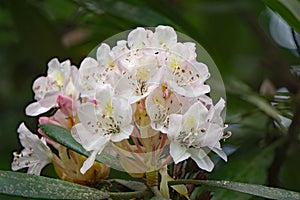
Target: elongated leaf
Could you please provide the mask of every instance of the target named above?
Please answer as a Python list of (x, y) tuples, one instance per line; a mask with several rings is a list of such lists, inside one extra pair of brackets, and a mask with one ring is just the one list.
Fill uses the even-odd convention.
[[(48, 124), (42, 124), (44, 125), (40, 125), (40, 127), (47, 136), (53, 140), (74, 151), (78, 153), (87, 157), (91, 154), (87, 151), (82, 147), (82, 145), (77, 142), (71, 135), (70, 131), (62, 127), (56, 125)], [(103, 163), (107, 165), (120, 162), (116, 158), (111, 156), (105, 152), (103, 151), (101, 154), (96, 156), (96, 161)], [(119, 170), (122, 170), (121, 166), (120, 166)]]
[(206, 185), (211, 186), (218, 187), (226, 189), (245, 193), (262, 197), (271, 199), (286, 200), (299, 200), (300, 198), (300, 193), (295, 192), (278, 188), (269, 187), (261, 185), (259, 185), (244, 183), (228, 181), (202, 180), (186, 180), (182, 179), (184, 180), (169, 181), (169, 185), (186, 184)]
[(264, 3), (274, 11), (280, 14), (283, 19), (293, 28), (299, 33), (300, 33), (300, 11), (299, 13), (300, 7), (300, 1), (298, 0), (263, 0)]
[(272, 106), (271, 105), (267, 100), (256, 93), (249, 87), (246, 84), (239, 80), (230, 80), (229, 85), (228, 83), (227, 91), (235, 95), (237, 95), (242, 99), (251, 104), (255, 106), (262, 111), (275, 120), (278, 124), (284, 133), (286, 130), (282, 124), (281, 121), (280, 116), (279, 118), (280, 113), (277, 109)]
[(119, 1), (109, 0), (94, 1), (92, 0), (72, 0), (75, 2), (85, 7), (91, 11), (97, 14), (101, 14), (105, 12), (110, 14), (114, 16), (120, 17), (125, 19), (136, 23), (140, 25), (149, 26), (156, 26), (160, 24), (164, 24), (173, 25), (175, 24), (165, 17), (153, 11), (146, 8)]
[(78, 153), (83, 155), (87, 156), (91, 155), (72, 137), (70, 131), (62, 127), (56, 125), (48, 124), (42, 124), (44, 125), (40, 125), (40, 127), (45, 134), (49, 137), (55, 141), (72, 150)]
[[(254, 147), (256, 140), (254, 141), (249, 141), (248, 144), (243, 144), (243, 146), (229, 158), (229, 162), (220, 167), (219, 169), (214, 171), (210, 176), (211, 179), (228, 179), (232, 181), (241, 182), (246, 182), (260, 184), (264, 184), (267, 177), (267, 171), (271, 162), (272, 162), (274, 149), (280, 145), (284, 141), (280, 140), (263, 149), (255, 148)], [(244, 193), (238, 193), (228, 190), (214, 188), (214, 200), (221, 200), (226, 199), (237, 200), (242, 199), (244, 200), (252, 198), (250, 197), (252, 196)]]
[(120, 179), (111, 179), (118, 183), (125, 186), (126, 187), (134, 191), (143, 191), (147, 190), (147, 188), (145, 184), (141, 182), (135, 181), (126, 180)]
[(281, 121), (279, 117), (279, 113), (275, 108), (271, 106), (269, 102), (268, 102), (263, 98), (257, 95), (252, 94), (254, 95), (248, 94), (250, 95), (244, 95), (242, 98), (252, 104), (257, 106), (260, 110), (264, 111), (264, 112), (275, 120), (279, 122)]
[(0, 171), (0, 193), (5, 194), (27, 197), (36, 198), (59, 199), (87, 199), (85, 200), (94, 199), (107, 199), (110, 195), (95, 189), (64, 181), (45, 177), (26, 174), (22, 173), (5, 171)]

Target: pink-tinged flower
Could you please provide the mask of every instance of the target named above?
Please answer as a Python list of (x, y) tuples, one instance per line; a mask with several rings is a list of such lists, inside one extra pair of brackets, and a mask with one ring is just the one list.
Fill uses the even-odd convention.
[(46, 112), (57, 105), (57, 98), (59, 94), (66, 95), (77, 99), (78, 93), (75, 88), (74, 83), (75, 78), (77, 73), (77, 68), (71, 65), (69, 60), (63, 61), (65, 62), (60, 63), (57, 58), (53, 58), (48, 64), (48, 71), (46, 77), (42, 76), (35, 80), (33, 84), (33, 90), (35, 94), (35, 100), (37, 101), (30, 104), (26, 107), (26, 114), (30, 116), (36, 116)]
[(170, 115), (169, 121), (169, 127), (167, 135), (170, 140), (170, 153), (175, 163), (185, 160), (190, 157), (195, 161), (200, 168), (209, 171), (213, 169), (214, 164), (210, 159), (207, 154), (207, 149), (211, 150), (218, 154), (222, 159), (227, 160), (226, 154), (222, 151), (219, 140), (223, 138), (224, 125), (222, 117), (220, 115), (225, 105), (225, 101), (221, 98), (218, 103), (214, 106), (212, 106), (209, 110), (201, 103), (196, 103), (191, 106), (187, 112), (183, 115), (178, 114), (174, 114)]
[(132, 112), (131, 107), (127, 100), (117, 96), (114, 96), (112, 87), (108, 84), (104, 84), (99, 86), (96, 92), (96, 104), (87, 102), (79, 106), (78, 111), (78, 117), (81, 123), (77, 124), (72, 128), (71, 132), (73, 137), (88, 151), (92, 151), (91, 155), (84, 163), (81, 169), (81, 173), (85, 173), (93, 164), (95, 160), (96, 155), (101, 153), (106, 146), (111, 142), (118, 142), (124, 139), (128, 139), (130, 135), (133, 130), (133, 125), (131, 125), (132, 116)]
[(75, 105), (79, 102), (77, 102), (72, 98), (68, 96), (64, 95), (58, 95), (57, 99), (57, 103), (60, 111), (67, 117), (73, 117), (75, 112), (76, 112), (77, 105)]
[[(77, 105), (74, 105), (78, 103), (78, 102), (73, 100), (71, 97), (62, 95), (58, 95), (57, 102), (59, 109), (51, 116), (47, 117), (45, 116), (39, 117), (39, 124), (53, 124), (59, 126), (61, 126), (69, 130), (72, 128), (75, 123), (75, 121)], [(40, 129), (38, 129), (38, 131), (42, 136), (46, 138), (47, 143), (50, 144), (57, 149), (59, 149), (60, 145), (60, 144), (56, 142), (51, 139)]]
[(14, 171), (24, 168), (28, 168), (27, 174), (31, 174), (40, 175), (41, 171), (46, 165), (52, 161), (52, 153), (50, 149), (47, 145), (45, 140), (46, 139), (42, 137), (41, 139), (36, 135), (30, 132), (22, 122), (18, 129), (20, 141), (22, 145), (25, 148), (20, 152), (22, 153), (13, 152), (14, 158), (11, 166)]

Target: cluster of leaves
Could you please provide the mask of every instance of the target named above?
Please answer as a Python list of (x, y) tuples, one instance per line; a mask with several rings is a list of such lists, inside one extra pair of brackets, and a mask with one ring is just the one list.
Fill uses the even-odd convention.
[[(11, 160), (10, 154), (12, 149), (7, 140), (13, 141), (17, 146), (17, 134), (10, 130), (24, 118), (22, 106), (31, 99), (28, 93), (31, 83), (37, 71), (44, 72), (46, 62), (54, 55), (63, 58), (70, 57), (77, 62), (100, 42), (112, 35), (137, 26), (155, 26), (159, 24), (171, 25), (179, 31), (185, 33), (201, 43), (213, 57), (224, 79), (228, 97), (227, 120), (233, 133), (232, 137), (224, 143), (225, 149), (230, 156), (228, 164), (219, 163), (207, 179), (228, 180), (236, 182), (205, 181), (189, 182), (196, 185), (204, 185), (195, 190), (191, 198), (195, 198), (206, 190), (213, 192), (213, 199), (253, 199), (253, 195), (275, 199), (300, 199), (299, 194), (284, 190), (248, 184), (236, 183), (243, 182), (266, 185), (300, 191), (300, 179), (295, 176), (300, 166), (299, 151), (300, 98), (299, 79), (291, 73), (289, 66), (299, 63), (299, 53), (287, 51), (276, 46), (269, 34), (269, 17), (265, 10), (267, 6), (279, 14), (289, 25), (293, 33), (300, 33), (300, 2), (296, 0), (266, 0), (262, 2), (249, 0), (237, 1), (177, 1), (165, 0), (161, 1), (111, 0), (96, 1), (92, 0), (30, 0), (20, 1), (13, 0), (9, 1), (0, 1), (0, 34), (1, 53), (0, 60), (0, 73), (1, 85), (7, 85), (0, 88), (0, 104), (7, 108), (0, 116), (1, 125), (0, 134), (2, 143), (0, 147), (7, 161), (1, 161), (0, 169), (7, 169)], [(35, 198), (104, 199), (111, 197), (117, 198), (114, 193), (109, 193), (49, 178), (30, 176), (25, 174), (0, 171), (1, 193)], [(152, 195), (143, 190), (122, 194), (121, 198)], [(63, 138), (60, 142), (66, 141), (65, 145), (78, 152), (87, 155), (81, 147)], [(275, 90), (282, 87), (288, 88), (288, 92), (278, 94)], [(294, 34), (294, 41), (299, 52), (299, 36)], [(288, 126), (283, 123), (281, 116), (285, 116), (291, 122)], [(12, 113), (8, 109), (12, 108), (19, 117), (6, 117)], [(169, 181), (169, 185), (182, 183)], [(112, 171), (111, 177), (118, 176)], [(269, 102), (277, 102), (276, 107)], [(50, 187), (58, 184), (62, 187)], [(279, 95), (286, 98), (278, 98)]]

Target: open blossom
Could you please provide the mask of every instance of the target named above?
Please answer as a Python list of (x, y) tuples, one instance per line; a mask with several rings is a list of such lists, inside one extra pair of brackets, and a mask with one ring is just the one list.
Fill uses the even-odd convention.
[(37, 101), (30, 104), (26, 107), (26, 114), (32, 116), (36, 116), (46, 112), (57, 105), (57, 97), (61, 94), (69, 96), (77, 99), (78, 93), (75, 88), (74, 83), (77, 72), (77, 68), (71, 65), (69, 60), (63, 61), (65, 62), (60, 63), (57, 58), (55, 58), (49, 61), (48, 66), (47, 76), (42, 76), (35, 80), (33, 84), (33, 90), (35, 94), (34, 98)]
[(187, 97), (180, 95), (168, 88), (166, 84), (164, 84), (158, 87), (147, 97), (146, 102), (146, 109), (149, 116), (151, 120), (151, 125), (152, 129), (160, 131), (163, 133), (167, 133), (169, 124), (169, 114), (181, 114), (186, 112), (190, 107), (192, 105), (196, 102), (201, 102), (208, 106), (212, 104), (211, 98), (205, 95), (198, 96), (197, 98), (193, 98)]
[(114, 96), (112, 87), (108, 84), (100, 85), (96, 93), (96, 103), (87, 102), (78, 107), (78, 116), (81, 122), (81, 123), (75, 125), (72, 129), (72, 134), (75, 139), (87, 150), (92, 152), (89, 158), (84, 162), (81, 172), (84, 173), (92, 166), (95, 160), (96, 155), (101, 153), (111, 140), (113, 142), (118, 142), (124, 139), (128, 139), (130, 135), (133, 130), (133, 126), (131, 124), (132, 112), (131, 107), (127, 100), (123, 99), (124, 98)]
[[(58, 95), (57, 99), (57, 103), (59, 108), (60, 109), (56, 110), (54, 114), (50, 116), (43, 116), (39, 117), (39, 124), (52, 124), (54, 125), (61, 126), (69, 130), (72, 128), (75, 123), (75, 120), (74, 115), (76, 112), (77, 106), (76, 108), (77, 103), (75, 100), (68, 96), (60, 95)], [(42, 136), (46, 138), (46, 140), (47, 144), (51, 144), (54, 148), (58, 149), (60, 148), (60, 144), (56, 142), (51, 139), (40, 129), (38, 129), (38, 131)]]
[(210, 171), (212, 170), (214, 165), (208, 156), (204, 148), (209, 148), (218, 154), (222, 159), (227, 160), (226, 154), (222, 150), (220, 146), (219, 140), (223, 138), (223, 133), (224, 127), (222, 118), (220, 114), (224, 107), (225, 103), (223, 99), (220, 99), (218, 103), (215, 106), (208, 109), (201, 103), (197, 103), (193, 104), (190, 108), (184, 115), (176, 114), (170, 115), (170, 120), (168, 133), (167, 133), (171, 143), (170, 146), (170, 153), (175, 163), (180, 162), (190, 157), (196, 162), (199, 167), (205, 170)]
[[(166, 165), (171, 158), (177, 163), (190, 157), (195, 160), (200, 168), (211, 171), (213, 167), (213, 163), (207, 155), (207, 150), (213, 150), (226, 161), (226, 154), (222, 151), (219, 141), (223, 136), (224, 126), (221, 112), (226, 104), (222, 98), (214, 107), (211, 98), (207, 95), (210, 91), (210, 87), (206, 82), (210, 75), (207, 65), (197, 60), (196, 44), (189, 42), (179, 42), (175, 31), (172, 27), (164, 26), (157, 26), (154, 31), (143, 28), (137, 28), (129, 33), (127, 39), (118, 41), (116, 46), (112, 47), (104, 43), (97, 48), (96, 58), (87, 57), (82, 62), (78, 71), (78, 77), (76, 85), (80, 93), (81, 100), (77, 106), (76, 114), (79, 123), (75, 124), (72, 129), (72, 136), (91, 154), (80, 170), (84, 174), (93, 164), (97, 156), (111, 143), (110, 147), (121, 147), (116, 152), (128, 151), (128, 155), (120, 153), (119, 157), (123, 159), (123, 165), (130, 166), (135, 159), (141, 169), (152, 169)], [(155, 158), (160, 158), (166, 150), (170, 150), (170, 154), (163, 159), (159, 166), (154, 166)], [(152, 163), (150, 167), (144, 163)], [(139, 170), (140, 174), (144, 170)], [(130, 138), (130, 142), (126, 141)], [(166, 146), (170, 145), (170, 149)]]
[(41, 138), (41, 139), (36, 135), (30, 132), (22, 122), (18, 129), (20, 141), (22, 145), (25, 148), (20, 152), (22, 153), (13, 152), (14, 158), (11, 166), (14, 171), (24, 168), (28, 168), (28, 169), (27, 173), (31, 174), (40, 175), (42, 169), (48, 164), (52, 161), (52, 153), (50, 149), (47, 145), (45, 139), (46, 138)]
[(120, 56), (125, 55), (129, 52), (128, 48), (126, 46), (126, 41), (118, 41), (117, 45), (111, 49), (107, 44), (103, 43), (98, 47), (96, 55), (96, 59), (90, 57), (86, 57), (82, 62), (80, 66), (78, 75), (77, 84), (78, 89), (81, 91), (81, 97), (94, 98), (95, 91), (99, 85), (104, 84), (110, 84), (114, 85), (118, 82), (122, 75), (122, 72), (119, 67), (118, 62), (122, 62), (119, 58)]
[(159, 84), (161, 77), (161, 70), (158, 66), (157, 61), (154, 57), (146, 54), (143, 54), (139, 56), (129, 57), (130, 62), (123, 66), (123, 76), (117, 84), (116, 87), (116, 93), (121, 96), (128, 98), (130, 104), (135, 103), (149, 95), (155, 88), (159, 86)]

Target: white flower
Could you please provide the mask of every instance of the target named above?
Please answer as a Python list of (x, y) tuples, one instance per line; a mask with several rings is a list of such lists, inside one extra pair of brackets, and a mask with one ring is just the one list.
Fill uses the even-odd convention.
[(113, 91), (112, 87), (108, 84), (104, 84), (99, 86), (96, 92), (96, 103), (92, 103), (88, 102), (81, 105), (78, 109), (78, 116), (81, 122), (73, 127), (71, 131), (73, 137), (88, 151), (92, 151), (91, 155), (84, 163), (81, 169), (81, 173), (85, 173), (93, 164), (95, 160), (96, 155), (101, 153), (105, 147), (110, 141), (114, 142), (118, 142), (124, 139), (128, 139), (130, 135), (133, 130), (133, 126), (131, 125), (132, 117), (132, 112), (131, 107), (127, 100), (113, 95)]
[(171, 114), (180, 113), (183, 103), (178, 98), (176, 94), (171, 91), (164, 85), (158, 87), (152, 92), (151, 92), (147, 98), (145, 103), (147, 112), (151, 120), (151, 127), (155, 130), (161, 131), (163, 133), (167, 133), (168, 124), (169, 120), (169, 115)]
[(75, 88), (74, 84), (74, 80), (77, 74), (77, 68), (71, 65), (69, 60), (59, 63), (58, 59), (55, 58), (48, 62), (48, 71), (46, 77), (42, 76), (35, 80), (33, 84), (33, 90), (35, 94), (34, 99), (38, 101), (32, 103), (26, 107), (26, 114), (30, 116), (36, 116), (46, 112), (57, 105), (57, 98), (59, 94), (64, 94), (76, 98), (78, 94)]
[(128, 38), (128, 45), (130, 49), (134, 49), (148, 47), (150, 46), (150, 42), (152, 41), (148, 40), (152, 37), (153, 33), (153, 32), (149, 30), (145, 30), (144, 28), (138, 27), (129, 33)]
[(169, 114), (181, 114), (186, 112), (190, 107), (192, 105), (197, 102), (201, 102), (205, 105), (209, 106), (212, 105), (211, 97), (210, 99), (207, 95), (202, 95), (196, 98), (192, 98), (179, 95), (173, 91), (165, 85), (161, 85), (148, 95), (145, 103), (147, 112), (151, 120), (151, 125), (152, 129), (160, 131), (163, 133), (167, 133), (167, 131), (169, 124)]
[(164, 64), (165, 68), (164, 75), (165, 77), (164, 82), (168, 84), (172, 90), (181, 95), (189, 97), (196, 97), (210, 92), (210, 87), (204, 83), (210, 76), (207, 66), (203, 63), (197, 61), (193, 59), (194, 55), (190, 53), (192, 51), (188, 48), (193, 48), (192, 46), (183, 44), (178, 42), (171, 50)]
[(167, 26), (163, 26), (161, 25), (157, 27), (156, 26), (153, 36), (152, 41), (152, 45), (155, 47), (162, 47), (166, 49), (168, 49), (177, 43), (177, 35), (175, 31), (172, 27)]
[(226, 154), (222, 150), (220, 145), (219, 140), (223, 138), (223, 132), (224, 128), (223, 121), (222, 117), (220, 115), (225, 105), (225, 101), (221, 98), (214, 108), (213, 105), (209, 110), (201, 103), (196, 103), (191, 106), (187, 112), (183, 115), (178, 114), (174, 114), (170, 115), (169, 122), (169, 128), (167, 133), (170, 140), (170, 153), (175, 163), (180, 162), (190, 157), (196, 162), (199, 167), (210, 172), (213, 168), (214, 164), (207, 155), (206, 148), (210, 149), (217, 153), (218, 155), (226, 161), (227, 159)]
[(116, 94), (125, 97), (129, 99), (130, 104), (134, 103), (144, 98), (159, 85), (161, 77), (161, 69), (159, 66), (155, 57), (148, 54), (147, 50), (146, 52), (140, 52), (140, 55), (129, 55), (128, 59), (128, 63), (123, 62), (122, 68), (123, 70), (123, 77), (121, 78), (116, 86)]
[(14, 157), (12, 164), (12, 170), (16, 171), (17, 170), (24, 168), (28, 168), (28, 169), (27, 173), (31, 174), (40, 175), (41, 171), (46, 165), (52, 161), (52, 153), (50, 149), (46, 144), (45, 138), (42, 137), (41, 139), (36, 135), (30, 132), (23, 123), (20, 125), (18, 129), (20, 142), (24, 148), (19, 154), (15, 152), (13, 153)]
[(97, 59), (92, 58), (87, 56), (81, 63), (79, 70), (79, 76), (77, 84), (79, 89), (81, 90), (81, 97), (87, 97), (91, 99), (95, 98), (94, 96), (97, 89), (99, 85), (108, 84), (116, 85), (115, 84), (121, 78), (121, 73), (118, 67), (116, 62), (121, 62), (117, 58), (121, 56), (126, 54), (128, 50), (124, 41), (119, 41), (117, 46), (116, 46), (111, 50), (107, 44), (103, 43), (98, 47), (96, 55)]
[(78, 78), (77, 87), (80, 89), (81, 93), (81, 97), (89, 97), (94, 98), (95, 90), (97, 89), (98, 85), (101, 85), (105, 83), (106, 77), (105, 68), (101, 68), (98, 62), (94, 59), (90, 57), (86, 57), (81, 63), (78, 74)]

